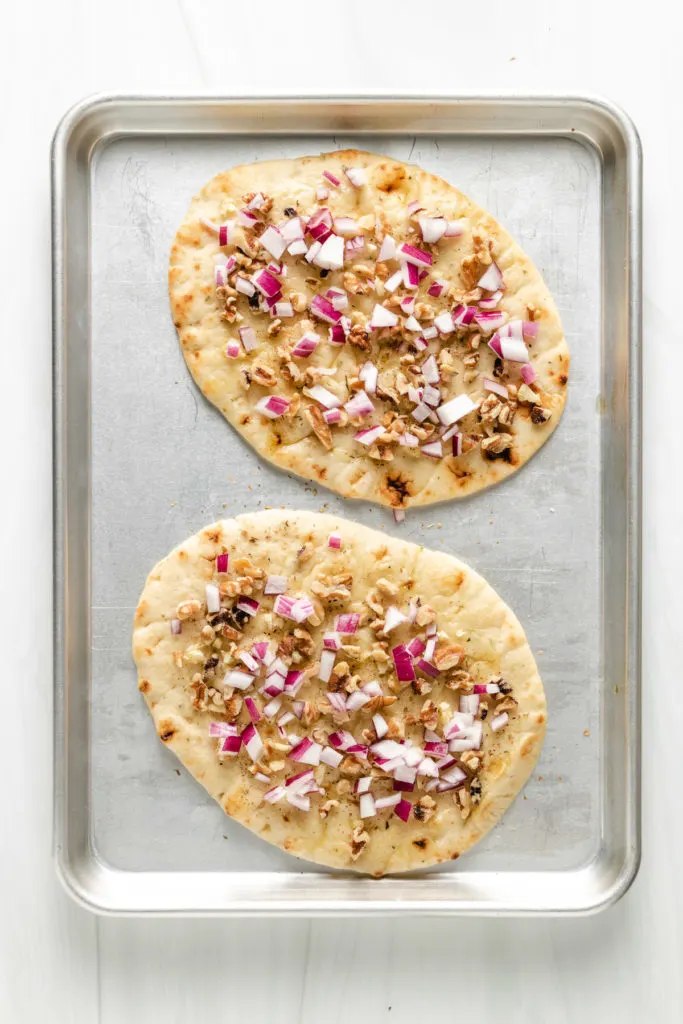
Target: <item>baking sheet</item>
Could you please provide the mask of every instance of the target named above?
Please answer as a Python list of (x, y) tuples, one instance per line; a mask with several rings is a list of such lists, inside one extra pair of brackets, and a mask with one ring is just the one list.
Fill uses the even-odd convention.
[[(614, 731), (612, 702), (632, 725), (632, 691), (611, 650), (617, 592), (625, 602), (626, 548), (607, 564), (604, 525), (619, 519), (624, 534), (634, 510), (611, 477), (615, 457), (627, 465), (629, 408), (614, 405), (615, 374), (628, 372), (629, 334), (613, 337), (604, 325), (614, 315), (613, 296), (603, 290), (606, 204), (628, 200), (605, 192), (606, 155), (584, 135), (498, 131), (470, 134), (457, 126), (427, 136), (385, 131), (380, 110), (375, 133), (346, 130), (327, 134), (262, 134), (256, 116), (250, 133), (121, 131), (95, 143), (83, 179), (90, 213), (86, 252), (67, 270), (89, 278), (88, 323), (84, 323), (82, 359), (89, 357), (89, 416), (72, 391), (64, 414), (90, 427), (90, 459), (68, 471), (87, 476), (90, 586), (84, 601), (92, 632), (76, 639), (88, 648), (88, 678), (68, 680), (75, 700), (88, 699), (76, 780), (88, 803), (65, 814), (67, 832), (79, 814), (81, 897), (95, 907), (135, 911), (346, 910), (359, 900), (364, 909), (417, 909), (422, 901), (434, 910), (568, 910), (604, 902), (615, 881), (603, 870), (606, 860), (623, 854), (626, 820), (634, 793), (616, 783), (614, 759), (628, 765), (628, 734)], [(541, 758), (527, 787), (491, 834), (457, 863), (408, 879), (347, 879), (290, 857), (230, 821), (159, 742), (140, 694), (130, 653), (131, 619), (139, 592), (150, 567), (188, 534), (219, 517), (280, 504), (326, 510), (463, 558), (484, 574), (520, 618), (535, 652), (549, 704), (548, 732)], [(561, 426), (530, 464), (503, 485), (463, 501), (409, 511), (406, 522), (397, 526), (388, 510), (340, 497), (275, 469), (258, 458), (196, 389), (182, 360), (168, 308), (166, 278), (169, 244), (193, 194), (216, 172), (234, 164), (355, 145), (414, 162), (448, 179), (499, 218), (538, 265), (559, 307), (572, 356), (569, 397)], [(215, 906), (199, 888), (210, 878), (216, 885)], [(242, 907), (244, 892), (256, 894)]]

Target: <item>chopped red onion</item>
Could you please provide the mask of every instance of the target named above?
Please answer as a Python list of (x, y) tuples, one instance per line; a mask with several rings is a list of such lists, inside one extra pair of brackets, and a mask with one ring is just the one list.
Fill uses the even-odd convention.
[(245, 729), (242, 734), (242, 741), (251, 759), (254, 763), (258, 762), (263, 756), (265, 749), (258, 732), (252, 722)]
[(320, 761), (333, 768), (337, 768), (341, 763), (343, 759), (343, 754), (328, 747), (324, 747), (320, 755)]
[(318, 201), (323, 201), (329, 197), (329, 189), (323, 186), (318, 186), (316, 190), (316, 197)]
[(329, 682), (333, 669), (336, 656), (336, 652), (334, 650), (324, 649), (321, 654), (318, 674), (318, 678), (325, 683)]
[(225, 738), (219, 748), (219, 754), (231, 756), (236, 756), (242, 745), (242, 737), (238, 735), (230, 735)]
[(357, 780), (354, 786), (354, 791), (356, 794), (360, 794), (369, 792), (372, 781), (372, 776), (365, 776), (358, 779)]
[(339, 634), (335, 632), (325, 632), (323, 635), (323, 648), (333, 651), (338, 651), (341, 647), (341, 638)]
[(438, 336), (438, 329), (434, 326), (430, 327), (423, 330), (422, 337), (427, 341), (432, 340)]
[(439, 459), (443, 457), (443, 450), (441, 441), (439, 440), (427, 443), (420, 448), (422, 454), (428, 457)]
[(381, 425), (362, 429), (355, 434), (354, 435), (354, 440), (366, 446), (370, 446), (385, 432), (385, 428)]
[(262, 193), (258, 192), (254, 196), (247, 204), (247, 210), (257, 210), (261, 208), (265, 202), (265, 198)]
[(240, 610), (253, 617), (257, 612), (259, 608), (259, 602), (251, 598), (244, 595), (241, 595), (238, 600), (236, 607)]
[(357, 690), (350, 694), (346, 699), (346, 709), (350, 712), (354, 712), (358, 710), (366, 704), (369, 703), (372, 698), (361, 690)]
[(284, 797), (286, 793), (285, 787), (281, 785), (276, 785), (263, 794), (263, 800), (269, 803), (276, 803)]
[(341, 183), (339, 178), (338, 178), (331, 172), (325, 169), (322, 173), (323, 177), (331, 184), (335, 187), (339, 187)]
[(252, 277), (252, 280), (257, 289), (267, 298), (272, 298), (278, 295), (281, 290), (280, 283), (274, 275), (264, 268), (256, 272)]
[(508, 337), (503, 337), (497, 332), (489, 342), (489, 346), (496, 355), (503, 359), (526, 364), (529, 360), (528, 350), (524, 341), (516, 338)]
[(417, 765), (417, 774), (424, 777), (438, 778), (439, 772), (435, 762), (429, 757), (423, 757)]
[(417, 266), (407, 262), (403, 262), (401, 265), (401, 280), (405, 287), (412, 290), (417, 288), (419, 283), (419, 274)]
[(481, 722), (475, 722), (472, 726), (463, 731), (449, 741), (449, 752), (461, 752), (471, 749), (480, 749), (483, 735), (483, 726)]
[(380, 304), (376, 304), (373, 310), (370, 321), (370, 328), (377, 329), (388, 327), (395, 327), (398, 323), (398, 315)]
[(422, 402), (412, 410), (411, 414), (416, 421), (420, 423), (422, 422), (430, 416), (431, 408)]
[(360, 188), (367, 183), (367, 175), (365, 169), (361, 168), (346, 168), (344, 172), (351, 185), (356, 188)]
[(402, 271), (398, 270), (389, 278), (384, 283), (384, 290), (392, 294), (401, 284), (403, 279)]
[(305, 736), (301, 741), (288, 755), (294, 761), (315, 766), (319, 765), (320, 761), (320, 757), (323, 747), (319, 744)]
[(293, 256), (302, 255), (308, 255), (308, 247), (302, 237), (293, 241), (288, 247), (287, 251)]
[(422, 327), (415, 317), (411, 315), (406, 320), (404, 325), (406, 329), (418, 333), (422, 331)]
[(336, 310), (340, 312), (348, 308), (349, 302), (347, 293), (343, 290), (335, 288), (330, 288), (326, 291), (325, 296), (331, 303)]
[(527, 385), (529, 385), (535, 381), (536, 377), (535, 370), (529, 362), (520, 366), (520, 371), (522, 378)]
[(334, 218), (333, 225), (335, 232), (341, 235), (355, 236), (361, 234), (362, 230), (360, 226), (353, 218), (345, 216)]
[(326, 423), (329, 424), (339, 423), (341, 419), (341, 410), (338, 408), (329, 410), (325, 410), (322, 415)]
[(401, 509), (396, 509), (396, 507), (393, 511), (394, 522), (399, 523), (404, 522), (406, 517), (405, 510)]
[(377, 257), (377, 262), (384, 262), (396, 258), (396, 243), (391, 235), (385, 235), (382, 241)]
[(478, 311), (476, 307), (472, 306), (467, 306), (460, 304), (454, 309), (452, 314), (454, 326), (467, 326), (473, 321), (475, 316)]
[[(378, 810), (394, 807), (401, 802), (401, 797), (399, 793), (396, 793), (389, 796), (378, 798), (375, 799), (375, 808)], [(406, 818), (402, 820), (408, 820)], [(408, 804), (409, 808), (410, 804)]]
[(356, 613), (345, 613), (337, 616), (335, 620), (334, 628), (336, 632), (348, 635), (353, 634), (357, 631), (360, 621), (360, 614)]
[(303, 671), (299, 670), (290, 670), (286, 675), (284, 687), (285, 692), (292, 697), (295, 697), (298, 691), (303, 684), (305, 677)]
[(268, 719), (274, 718), (280, 709), (282, 702), (282, 698), (278, 695), (266, 704), (263, 710), (263, 715)]
[(241, 340), (246, 352), (251, 351), (256, 348), (258, 344), (255, 331), (252, 327), (247, 326), (245, 327), (240, 327), (239, 330)]
[(370, 750), (376, 758), (392, 759), (398, 757), (402, 757), (404, 746), (391, 738), (390, 740), (382, 740), (371, 745)]
[(292, 304), (288, 301), (281, 301), (276, 303), (271, 311), (271, 315), (282, 319), (289, 318), (295, 316)]
[(422, 235), (423, 241), (428, 244), (436, 243), (445, 233), (447, 229), (447, 224), (444, 218), (439, 217), (435, 218), (425, 217), (419, 217), (418, 221)]
[(313, 259), (314, 263), (323, 269), (332, 270), (336, 270), (342, 268), (344, 263), (344, 240), (339, 236), (331, 234), (325, 241), (322, 246)]
[(278, 228), (282, 236), (288, 243), (293, 241), (302, 239), (304, 235), (304, 224), (300, 217), (296, 216), (280, 222)]
[(283, 236), (277, 227), (268, 226), (259, 239), (260, 244), (275, 258), (279, 260), (282, 256), (286, 248), (288, 243), (287, 239)]
[(434, 297), (440, 297), (445, 290), (447, 289), (448, 285), (443, 279), (433, 281), (427, 291), (427, 294)]
[(538, 322), (530, 321), (524, 321), (522, 328), (524, 338), (535, 339), (538, 337), (539, 330), (539, 326)]
[(455, 765), (441, 773), (441, 780), (454, 786), (458, 785), (466, 779), (466, 774), (459, 766)]
[(245, 697), (244, 702), (252, 722), (253, 723), (257, 723), (262, 717), (257, 705), (252, 697)]
[(212, 583), (207, 583), (205, 586), (205, 593), (207, 609), (208, 613), (216, 613), (220, 611), (220, 593), (218, 587)]
[(411, 657), (404, 645), (398, 645), (392, 649), (392, 654), (398, 679), (402, 682), (412, 682), (415, 678), (415, 674)]
[(223, 738), (231, 736), (235, 736), (239, 735), (237, 727), (233, 723), (211, 721), (209, 724), (209, 737), (219, 737)]
[(176, 618), (170, 619), (170, 631), (172, 635), (180, 635), (182, 631), (182, 624), (180, 620)]
[(480, 702), (480, 698), (479, 694), (473, 693), (471, 694), (464, 694), (460, 696), (459, 703), (459, 709), (461, 713), (476, 715), (478, 712)]
[(495, 380), (488, 378), (483, 378), (483, 385), (484, 389), (499, 396), (500, 397), (507, 400), (509, 396), (508, 388), (504, 385)]
[(438, 384), (440, 381), (440, 373), (436, 359), (434, 355), (429, 355), (422, 365), (421, 370), (426, 382), (431, 385)]
[(506, 318), (506, 314), (501, 311), (485, 311), (475, 314), (474, 319), (482, 333), (488, 333), (497, 330), (504, 325)]
[(464, 233), (468, 225), (467, 220), (462, 219), (458, 220), (448, 220), (444, 237), (458, 237)]
[(406, 822), (409, 820), (412, 810), (412, 805), (408, 800), (401, 798), (394, 808), (394, 811), (402, 821)]
[(341, 730), (330, 734), (328, 738), (329, 743), (334, 747), (346, 751), (352, 746), (356, 745), (355, 740), (351, 733), (345, 730)]
[(388, 733), (388, 725), (383, 716), (378, 713), (372, 716), (373, 727), (379, 740), (380, 740)]
[(354, 397), (344, 404), (344, 408), (348, 415), (353, 418), (374, 414), (375, 409), (373, 404), (365, 390), (355, 393)]
[(344, 324), (345, 318), (342, 316), (339, 324), (335, 324), (329, 327), (329, 343), (335, 345), (344, 345), (346, 338), (346, 330)]
[(411, 264), (421, 267), (430, 267), (433, 262), (432, 256), (427, 252), (413, 246), (407, 243), (403, 243), (398, 246), (398, 254), (401, 259)]
[(328, 547), (339, 550), (342, 548), (342, 541), (341, 534), (337, 532), (334, 532), (329, 535), (328, 540)]
[(444, 727), (444, 737), (447, 741), (458, 733), (472, 726), (475, 718), (470, 714), (457, 712), (453, 712), (453, 716), (450, 722)]
[(413, 216), (415, 213), (424, 209), (425, 208), (420, 205), (419, 201), (416, 200), (409, 203), (406, 208), (409, 216)]
[(477, 287), (491, 292), (505, 288), (503, 274), (494, 260), (482, 276), (477, 283)]
[(243, 227), (250, 228), (254, 228), (259, 221), (258, 217), (253, 213), (246, 209), (238, 210), (237, 217), (237, 224)]
[(385, 616), (385, 622), (383, 631), (385, 635), (400, 625), (408, 621), (407, 616), (402, 613), (397, 607), (392, 605), (387, 608)]
[(250, 672), (254, 673), (258, 673), (259, 669), (259, 662), (248, 652), (244, 651), (240, 651), (238, 655), (240, 659)]
[(279, 418), (287, 412), (290, 406), (290, 401), (281, 396), (271, 395), (259, 400), (256, 404), (255, 409), (268, 418), (273, 419)]
[(416, 300), (415, 296), (405, 296), (400, 301), (400, 305), (402, 312), (408, 316), (411, 316), (414, 312)]
[(440, 404), (441, 398), (441, 390), (428, 384), (424, 387), (422, 399), (424, 403), (432, 408), (434, 408)]
[(426, 741), (424, 748), (426, 753), (441, 758), (448, 756), (448, 745), (446, 742), (438, 741)]
[(310, 234), (316, 242), (322, 243), (328, 238), (332, 231), (332, 216), (329, 208), (323, 207), (314, 214), (308, 221), (306, 225), (306, 233)]
[(235, 229), (235, 221), (229, 221), (219, 226), (218, 232), (219, 238), (219, 245), (224, 246), (230, 244), (234, 241)]
[(366, 361), (359, 372), (359, 379), (364, 382), (366, 393), (373, 395), (376, 393), (376, 389), (378, 376), (378, 369), (376, 365), (370, 361)]
[(419, 659), (416, 663), (416, 667), (419, 671), (433, 678), (437, 678), (440, 672), (436, 665), (425, 659)]
[(286, 791), (285, 796), (286, 800), (294, 807), (305, 812), (310, 811), (310, 797), (306, 795), (302, 795), (298, 793)]
[(238, 292), (250, 297), (254, 295), (256, 290), (254, 283), (241, 275), (237, 275), (235, 282), (235, 288)]
[(273, 574), (267, 576), (266, 582), (264, 588), (264, 595), (276, 595), (285, 593), (289, 582), (288, 577), (281, 575), (271, 575)]
[(328, 323), (337, 324), (341, 318), (341, 313), (335, 309), (331, 302), (322, 295), (315, 295), (310, 304), (311, 311), (314, 316)]
[(295, 345), (292, 351), (292, 357), (304, 358), (310, 356), (320, 342), (320, 337), (314, 331), (306, 331)]
[(341, 404), (341, 400), (331, 392), (322, 386), (317, 384), (306, 390), (307, 394), (325, 408), (329, 409), (338, 408)]
[(448, 311), (445, 311), (437, 316), (434, 320), (434, 325), (440, 334), (445, 336), (451, 334), (455, 328), (452, 314)]
[(375, 801), (373, 795), (368, 792), (364, 792), (360, 797), (360, 818), (363, 819), (375, 816), (376, 812)]
[(215, 282), (216, 288), (225, 287), (227, 280), (227, 275), (224, 267), (220, 266), (215, 266)]
[(399, 436), (398, 441), (399, 445), (407, 447), (419, 447), (419, 441), (417, 437), (409, 432), (406, 432)]
[(199, 220), (201, 224), (214, 233), (218, 234), (219, 230), (219, 225), (213, 221), (200, 215)]
[(457, 396), (440, 406), (436, 411), (438, 417), (442, 424), (449, 426), (458, 421), (476, 409), (476, 405), (467, 394), (462, 394)]
[(481, 309), (488, 310), (494, 310), (502, 297), (503, 292), (499, 290), (492, 293), (485, 298), (479, 299), (479, 305)]
[(316, 257), (322, 248), (322, 243), (318, 241), (314, 241), (308, 249), (306, 253), (305, 258), (308, 263), (313, 263)]

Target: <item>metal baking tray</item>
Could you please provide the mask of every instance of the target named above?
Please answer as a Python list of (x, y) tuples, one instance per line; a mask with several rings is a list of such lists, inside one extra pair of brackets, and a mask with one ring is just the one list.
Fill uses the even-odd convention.
[[(68, 113), (58, 128), (53, 147), (56, 592), (55, 699), (55, 848), (59, 875), (72, 896), (96, 912), (137, 914), (572, 914), (595, 911), (617, 900), (634, 878), (639, 862), (640, 398), (640, 153), (637, 135), (626, 115), (600, 99), (556, 97), (508, 97), (299, 99), (150, 98), (113, 96), (88, 100)], [(271, 504), (326, 509), (462, 557), (483, 573), (521, 618), (537, 656), (549, 703), (549, 729), (541, 760), (525, 790), (491, 834), (459, 862), (444, 869), (376, 880), (323, 870), (274, 849), (228, 819), (159, 742), (139, 694), (130, 653), (131, 616), (145, 575), (159, 557), (194, 530), (218, 517)], [(166, 274), (170, 241), (195, 191), (217, 171), (244, 162), (348, 146), (363, 147), (413, 161), (453, 182), (498, 217), (538, 264), (560, 308), (572, 354), (568, 405), (561, 426), (532, 462), (503, 485), (467, 500), (409, 512), (406, 522), (396, 526), (386, 509), (346, 500), (287, 475), (262, 462), (200, 395), (185, 369), (168, 309)]]

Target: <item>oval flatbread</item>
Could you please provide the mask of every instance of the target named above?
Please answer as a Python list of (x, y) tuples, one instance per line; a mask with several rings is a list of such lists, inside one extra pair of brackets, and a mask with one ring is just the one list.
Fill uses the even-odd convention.
[(230, 817), (291, 854), (324, 865), (380, 875), (454, 860), (495, 825), (529, 776), (540, 751), (547, 719), (544, 692), (526, 637), (516, 617), (482, 577), (452, 556), (425, 549), (330, 515), (278, 510), (238, 516), (207, 527), (172, 551), (151, 572), (136, 609), (133, 648), (142, 690), (159, 736)]
[(244, 165), (215, 176), (194, 199), (171, 249), (169, 282), (172, 311), (186, 363), (202, 392), (260, 454), (277, 466), (324, 485), (343, 495), (401, 508), (466, 496), (501, 480), (527, 461), (545, 442), (559, 421), (565, 402), (570, 357), (557, 310), (538, 270), (510, 236), (491, 216), (447, 182), (415, 166), (368, 153), (349, 150), (317, 156)]

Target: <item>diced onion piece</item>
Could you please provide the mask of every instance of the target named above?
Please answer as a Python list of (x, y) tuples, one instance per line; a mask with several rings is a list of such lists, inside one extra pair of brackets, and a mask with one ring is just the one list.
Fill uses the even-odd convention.
[(467, 220), (462, 219), (458, 220), (448, 220), (444, 237), (458, 237), (464, 233), (468, 225)]
[(257, 411), (268, 418), (273, 419), (279, 418), (288, 411), (290, 404), (289, 400), (281, 396), (273, 395), (262, 398), (257, 402), (255, 407)]
[(310, 306), (311, 311), (314, 316), (329, 323), (335, 324), (339, 323), (342, 314), (337, 310), (328, 299), (321, 295), (315, 295), (311, 301)]
[(260, 243), (274, 258), (279, 260), (283, 254), (288, 244), (287, 240), (282, 234), (277, 227), (270, 225), (259, 238)]
[(281, 575), (274, 575), (272, 574), (267, 576), (266, 582), (263, 591), (265, 595), (272, 595), (283, 594), (286, 592), (288, 584), (288, 577)]
[(384, 262), (396, 258), (396, 254), (397, 250), (396, 243), (392, 236), (387, 234), (383, 239), (377, 257), (377, 262)]
[(406, 822), (409, 820), (412, 810), (412, 804), (402, 797), (399, 802), (394, 806), (394, 811), (402, 821)]
[(369, 792), (372, 781), (372, 776), (365, 776), (358, 779), (355, 784), (354, 788), (354, 792), (358, 794), (365, 793)]
[(290, 243), (296, 240), (303, 239), (304, 235), (304, 227), (302, 219), (298, 215), (280, 223), (278, 227), (280, 233), (286, 242)]
[(520, 366), (520, 373), (525, 383), (529, 385), (536, 380), (536, 374), (534, 368), (529, 362)]
[(357, 690), (350, 694), (346, 699), (346, 707), (347, 711), (352, 712), (357, 711), (372, 699), (369, 695), (360, 690)]
[(404, 286), (409, 289), (417, 289), (419, 282), (419, 271), (417, 266), (411, 263), (406, 262), (402, 262), (401, 269), (401, 276)]
[(459, 709), (461, 713), (476, 715), (478, 711), (480, 702), (480, 695), (474, 693), (470, 694), (464, 694), (460, 696), (459, 703)]
[(294, 311), (291, 302), (287, 301), (283, 301), (279, 302), (276, 302), (271, 312), (273, 316), (280, 318), (290, 318), (294, 316)]
[(180, 635), (182, 631), (182, 624), (180, 620), (176, 618), (170, 619), (170, 631), (172, 635)]
[(363, 819), (376, 816), (375, 800), (372, 794), (368, 792), (360, 794), (360, 818)]
[(323, 634), (323, 648), (333, 651), (338, 651), (341, 647), (341, 639), (339, 634), (335, 632), (327, 632)]
[(305, 678), (303, 671), (299, 670), (290, 670), (286, 675), (284, 687), (285, 692), (292, 697), (295, 697)]
[(366, 361), (359, 372), (359, 379), (364, 382), (366, 393), (373, 395), (376, 393), (376, 389), (378, 377), (378, 369), (376, 365), (370, 361)]
[(385, 433), (385, 428), (381, 425), (363, 429), (354, 434), (354, 440), (368, 447), (372, 445), (381, 436)]
[(477, 406), (467, 394), (460, 394), (437, 408), (437, 415), (442, 424), (449, 426), (458, 421), (473, 411)]
[(330, 235), (325, 241), (313, 260), (316, 265), (324, 269), (333, 270), (340, 269), (344, 263), (344, 242), (342, 238), (336, 235)]
[(503, 728), (509, 722), (509, 716), (507, 712), (502, 712), (501, 714), (497, 715), (490, 720), (490, 727), (495, 732)]
[(466, 326), (470, 324), (478, 311), (476, 307), (472, 306), (467, 306), (460, 304), (452, 312), (453, 320), (455, 326)]
[(420, 450), (426, 456), (433, 458), (439, 459), (443, 457), (443, 450), (441, 440), (436, 440), (423, 445)]
[(439, 297), (445, 291), (448, 286), (444, 280), (434, 280), (431, 284), (427, 291), (427, 294), (434, 297)]
[(210, 613), (216, 613), (220, 611), (220, 594), (219, 589), (214, 583), (207, 583), (205, 586), (205, 591), (207, 610)]
[(252, 723), (245, 728), (242, 734), (242, 741), (251, 759), (254, 763), (258, 762), (262, 757), (265, 752), (264, 746), (261, 740), (260, 736), (253, 723)]
[(314, 241), (308, 249), (305, 255), (305, 258), (308, 263), (313, 263), (317, 255), (322, 248), (322, 242), (318, 241)]
[(239, 357), (242, 351), (239, 342), (234, 339), (228, 341), (225, 349), (225, 353), (228, 358), (234, 359)]
[(411, 656), (407, 651), (405, 645), (398, 645), (392, 649), (392, 654), (398, 679), (402, 682), (411, 682), (416, 678)]
[(338, 751), (333, 750), (331, 747), (324, 747), (320, 755), (320, 761), (333, 768), (338, 767), (342, 762), (344, 755)]
[(355, 188), (359, 188), (366, 184), (367, 184), (367, 175), (365, 169), (361, 168), (348, 168), (343, 171), (349, 181)]
[(395, 793), (388, 796), (375, 799), (375, 806), (377, 810), (379, 810), (394, 807), (401, 802), (402, 798), (400, 793)]
[(263, 714), (266, 718), (273, 719), (280, 709), (282, 701), (282, 697), (278, 696), (269, 701), (263, 709)]
[(236, 607), (250, 616), (254, 616), (257, 612), (259, 608), (259, 602), (245, 595), (241, 595), (238, 600)]
[(434, 387), (428, 383), (423, 390), (423, 394), (422, 399), (424, 403), (433, 408), (439, 405), (441, 398), (441, 393), (440, 389)]
[(360, 614), (356, 613), (345, 613), (337, 616), (335, 620), (334, 627), (336, 632), (349, 635), (353, 634), (357, 631), (360, 621)]
[(388, 733), (388, 724), (380, 713), (373, 715), (372, 720), (373, 726), (377, 735), (380, 740)]
[(416, 421), (420, 423), (427, 419), (430, 415), (431, 411), (430, 407), (424, 403), (420, 402), (412, 412), (411, 414)]
[(355, 236), (361, 234), (362, 230), (359, 224), (353, 218), (344, 216), (334, 218), (333, 223), (334, 231), (341, 235)]
[(485, 290), (492, 292), (501, 289), (505, 288), (503, 274), (494, 260), (482, 276), (477, 282), (477, 286)]
[(343, 290), (335, 288), (329, 288), (326, 293), (325, 296), (331, 303), (336, 310), (340, 312), (348, 308), (349, 302), (347, 293)]
[(328, 540), (328, 547), (339, 550), (342, 548), (342, 541), (341, 534), (337, 532), (334, 532), (329, 535)]
[(422, 337), (427, 341), (432, 340), (438, 336), (438, 329), (433, 326), (432, 327), (426, 328), (423, 331)]
[(342, 404), (339, 398), (321, 385), (315, 385), (306, 391), (307, 395), (312, 398), (325, 408), (328, 409), (338, 408)]
[(252, 280), (257, 289), (267, 298), (273, 298), (281, 291), (281, 287), (280, 283), (274, 275), (264, 268), (258, 271), (252, 276)]
[(219, 245), (224, 246), (230, 244), (234, 241), (235, 231), (235, 221), (229, 221), (220, 225), (218, 229), (219, 241)]
[(483, 385), (484, 389), (499, 396), (504, 399), (508, 399), (509, 395), (507, 387), (495, 380), (488, 378), (483, 378)]
[(495, 308), (502, 297), (503, 293), (501, 290), (497, 290), (486, 297), (479, 300), (479, 305), (482, 310), (495, 310)]
[(398, 315), (380, 304), (376, 304), (373, 310), (370, 321), (370, 327), (378, 329), (388, 327), (395, 327), (398, 323)]
[(321, 338), (314, 331), (306, 331), (296, 343), (292, 351), (292, 356), (296, 358), (304, 358), (310, 356), (319, 344)]
[(416, 300), (415, 296), (404, 296), (400, 301), (400, 305), (402, 312), (408, 316), (412, 315), (414, 313)]
[(406, 320), (404, 326), (409, 330), (418, 333), (422, 332), (422, 327), (415, 317), (411, 315)]
[(318, 678), (323, 682), (327, 683), (330, 679), (336, 657), (336, 651), (325, 649), (321, 652), (318, 674)]
[(258, 343), (254, 328), (249, 326), (239, 327), (240, 338), (245, 351), (249, 352), (257, 347)]
[(489, 333), (499, 329), (505, 324), (506, 318), (506, 314), (501, 311), (480, 311), (473, 316), (482, 333)]
[(306, 225), (306, 233), (310, 234), (316, 242), (323, 243), (331, 233), (332, 227), (332, 216), (330, 211), (327, 207), (323, 207), (312, 215)]
[(434, 320), (434, 325), (440, 334), (445, 335), (449, 335), (454, 331), (455, 327), (452, 314), (448, 311), (445, 311), (437, 316)]
[(206, 217), (200, 216), (199, 220), (201, 224), (214, 233), (218, 234), (219, 230), (219, 225), (213, 221)]
[(325, 169), (322, 173), (323, 177), (331, 184), (335, 187), (339, 187), (341, 183), (339, 178), (338, 178), (331, 172)]
[(396, 509), (396, 507), (393, 511), (393, 518), (396, 523), (400, 523), (405, 521), (406, 515), (405, 510), (401, 509)]
[(308, 247), (303, 238), (297, 238), (289, 244), (287, 251), (293, 256), (302, 255), (306, 255), (308, 252)]
[(392, 605), (387, 608), (385, 618), (383, 633), (386, 634), (407, 621), (407, 616), (402, 613), (397, 607)]
[(431, 267), (433, 260), (431, 254), (407, 243), (403, 243), (398, 246), (398, 255), (400, 259), (419, 267)]
[(355, 394), (349, 401), (344, 404), (344, 408), (348, 415), (353, 418), (360, 417), (374, 413), (375, 409), (373, 404), (367, 393), (363, 390)]
[(429, 355), (420, 368), (427, 384), (433, 385), (440, 383), (440, 371), (436, 359), (434, 355)]
[(316, 190), (316, 197), (319, 201), (323, 201), (329, 197), (329, 188), (322, 186), (318, 186)]
[(401, 270), (398, 270), (389, 278), (384, 282), (384, 287), (385, 291), (392, 293), (401, 285), (403, 278)]
[(254, 295), (256, 290), (254, 283), (241, 275), (237, 275), (235, 282), (235, 289), (240, 293), (250, 297)]
[(336, 408), (334, 409), (328, 409), (323, 412), (323, 418), (327, 424), (332, 424), (339, 423), (342, 417), (341, 408)]
[(316, 766), (320, 764), (320, 757), (323, 747), (319, 744), (305, 736), (301, 741), (288, 755), (291, 759), (300, 763)]
[(445, 219), (440, 217), (436, 218), (424, 217), (419, 217), (418, 221), (422, 235), (423, 241), (428, 244), (436, 243), (445, 233), (447, 229), (447, 223)]
[(524, 340), (511, 337), (502, 337), (498, 332), (489, 342), (489, 346), (496, 355), (503, 359), (516, 362), (525, 363), (529, 362), (529, 354)]

